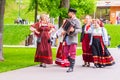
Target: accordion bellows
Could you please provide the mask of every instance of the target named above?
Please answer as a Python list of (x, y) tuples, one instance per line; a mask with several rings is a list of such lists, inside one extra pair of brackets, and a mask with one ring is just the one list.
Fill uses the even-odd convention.
[(63, 28), (66, 32), (69, 31), (70, 27), (74, 27), (74, 25), (69, 21), (71, 20), (66, 20), (64, 24), (63, 23)]

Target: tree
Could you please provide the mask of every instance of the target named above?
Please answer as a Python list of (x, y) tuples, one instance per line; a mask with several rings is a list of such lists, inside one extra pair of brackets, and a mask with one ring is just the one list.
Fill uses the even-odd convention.
[(83, 15), (94, 13), (94, 11), (96, 7), (96, 0), (71, 0), (70, 3), (70, 7), (73, 7), (77, 9), (77, 16), (80, 17)]
[(38, 0), (35, 0), (35, 21), (33, 22), (37, 22), (37, 16), (38, 4)]
[(3, 55), (3, 54), (2, 47), (3, 49), (2, 38), (3, 28), (4, 18), (4, 14), (5, 4), (5, 0), (0, 0), (0, 61), (3, 61), (4, 60)]
[[(69, 2), (69, 0), (61, 0), (60, 5), (61, 10), (62, 8), (65, 9), (64, 8), (68, 9), (70, 5)], [(62, 14), (60, 14), (59, 17), (59, 28), (62, 24), (63, 20)], [(64, 11), (64, 12), (65, 12), (66, 11)]]
[[(68, 8), (71, 7), (77, 9), (77, 16), (80, 17), (83, 15), (92, 13), (93, 11), (94, 13), (95, 3), (96, 0), (39, 0), (38, 3), (37, 2), (39, 8), (38, 9), (39, 11), (43, 11), (48, 13), (48, 15), (49, 13), (51, 17), (58, 17), (59, 15), (59, 27), (61, 25), (63, 18), (67, 17)], [(35, 0), (31, 0), (33, 1)], [(32, 2), (31, 4), (33, 4)], [(35, 6), (34, 4), (33, 6)], [(32, 9), (34, 9), (33, 7)]]
[[(60, 0), (30, 0), (29, 9), (28, 7), (28, 12), (35, 10), (35, 16), (34, 20), (35, 18), (34, 22), (38, 21), (37, 20), (36, 18), (39, 10), (40, 13), (41, 12), (45, 12), (50, 13), (50, 16), (58, 17), (59, 15), (58, 16), (59, 12), (60, 11), (55, 7), (58, 7), (59, 3), (60, 5)], [(53, 11), (57, 11), (58, 13), (57, 13)], [(51, 4), (52, 3), (54, 4)], [(56, 14), (55, 15), (55, 13), (56, 13)]]
[(38, 4), (39, 0), (31, 0), (31, 2), (28, 9), (28, 12), (32, 10), (35, 10), (34, 19), (34, 23), (37, 22), (37, 18), (38, 10)]

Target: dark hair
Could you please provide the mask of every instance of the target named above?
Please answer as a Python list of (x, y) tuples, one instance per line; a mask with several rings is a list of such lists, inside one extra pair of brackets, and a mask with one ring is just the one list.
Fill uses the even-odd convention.
[(68, 12), (71, 12), (76, 13), (77, 11), (77, 10), (73, 8), (69, 8)]

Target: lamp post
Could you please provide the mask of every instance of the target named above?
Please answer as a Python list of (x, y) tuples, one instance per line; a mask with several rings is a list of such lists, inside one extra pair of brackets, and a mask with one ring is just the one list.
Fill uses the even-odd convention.
[(16, 2), (18, 5), (18, 18), (20, 18), (20, 11), (22, 0), (16, 0)]
[(94, 17), (95, 20), (96, 16), (96, 12), (97, 6), (97, 2), (95, 2), (94, 14), (93, 18)]

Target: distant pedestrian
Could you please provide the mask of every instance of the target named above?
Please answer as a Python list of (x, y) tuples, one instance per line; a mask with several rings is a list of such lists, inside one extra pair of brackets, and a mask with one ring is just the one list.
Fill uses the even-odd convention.
[(117, 20), (117, 24), (120, 24), (120, 13), (119, 13), (116, 19)]

